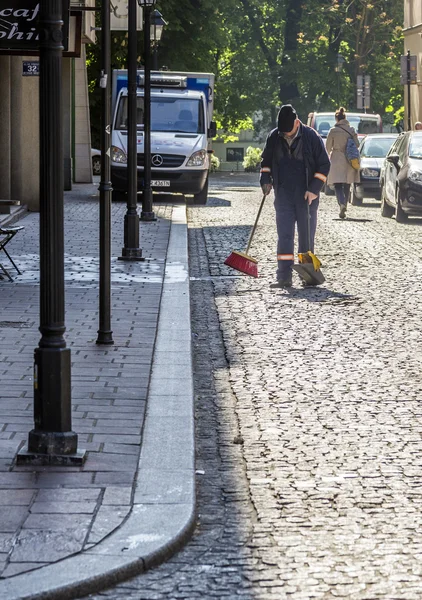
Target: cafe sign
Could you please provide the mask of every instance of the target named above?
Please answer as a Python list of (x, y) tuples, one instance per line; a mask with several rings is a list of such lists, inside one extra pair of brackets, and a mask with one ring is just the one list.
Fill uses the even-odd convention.
[[(0, 0), (0, 50), (4, 55), (5, 51), (15, 54), (23, 54), (39, 49), (39, 27), (38, 23), (40, 6), (40, 0)], [(63, 40), (65, 49), (67, 49), (67, 45), (69, 26), (69, 4), (70, 0), (62, 0), (63, 6), (62, 14), (63, 26)]]

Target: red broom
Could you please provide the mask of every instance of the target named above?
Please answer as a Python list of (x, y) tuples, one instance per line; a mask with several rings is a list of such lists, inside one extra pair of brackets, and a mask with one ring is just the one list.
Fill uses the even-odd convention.
[(224, 264), (249, 276), (258, 277), (258, 261), (250, 256), (248, 254), (263, 206), (266, 196), (264, 193), (254, 225), (250, 234), (247, 246), (245, 252), (233, 251), (225, 261)]

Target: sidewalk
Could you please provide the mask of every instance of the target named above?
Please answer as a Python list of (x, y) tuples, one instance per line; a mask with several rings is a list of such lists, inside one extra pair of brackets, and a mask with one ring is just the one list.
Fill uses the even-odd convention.
[(157, 222), (140, 224), (140, 244), (146, 262), (128, 263), (116, 260), (122, 251), (125, 204), (112, 203), (112, 314), (113, 346), (96, 346), (98, 323), (98, 185), (77, 185), (65, 195), (66, 341), (72, 352), (72, 428), (78, 435), (78, 448), (88, 451), (84, 467), (16, 467), (15, 453), (26, 443), (29, 430), (33, 428), (33, 399), (32, 382), (33, 352), (39, 341), (38, 213), (29, 213), (18, 223), (26, 228), (10, 244), (11, 253), (23, 273), (12, 282), (0, 281), (0, 416), (0, 599), (68, 599), (101, 589), (137, 573), (166, 558), (188, 539), (195, 523), (193, 400), (186, 210), (185, 205), (155, 205)]

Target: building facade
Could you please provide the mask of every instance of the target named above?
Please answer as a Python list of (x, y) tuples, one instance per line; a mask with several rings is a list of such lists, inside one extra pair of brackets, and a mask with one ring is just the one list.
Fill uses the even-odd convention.
[(416, 63), (417, 67), (416, 76), (416, 84), (410, 85), (410, 110), (409, 112), (408, 90), (407, 85), (404, 86), (405, 112), (405, 120), (404, 118), (405, 129), (408, 129), (408, 118), (410, 115), (410, 128), (414, 128), (415, 122), (422, 121), (422, 0), (404, 0), (404, 56), (409, 50), (411, 55), (416, 56)]
[[(31, 52), (28, 56), (0, 53), (0, 80), (2, 84), (0, 90), (0, 143), (3, 150), (0, 165), (0, 198), (17, 200), (33, 211), (39, 211), (39, 77), (35, 75), (28, 76), (27, 65), (37, 63), (39, 57)], [(85, 44), (95, 42), (95, 12), (87, 10), (77, 10), (81, 7), (87, 8), (95, 6), (95, 0), (71, 1), (71, 8), (69, 24), (69, 43), (67, 55), (63, 58), (62, 69), (63, 130), (64, 148), (64, 179), (65, 189), (70, 189), (72, 182), (88, 182), (92, 180), (90, 127), (88, 93), (85, 53)]]

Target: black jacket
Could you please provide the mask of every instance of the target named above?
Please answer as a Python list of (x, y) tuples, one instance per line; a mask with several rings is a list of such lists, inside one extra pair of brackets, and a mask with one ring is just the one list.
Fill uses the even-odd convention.
[[(317, 195), (325, 183), (330, 169), (330, 160), (324, 146), (322, 139), (315, 130), (301, 123), (300, 125), (303, 147), (302, 145), (303, 159), (307, 176), (307, 190)], [(277, 128), (276, 128), (268, 135), (261, 159), (261, 165), (260, 184), (273, 183), (276, 192), (278, 185), (278, 161), (283, 157), (287, 151), (287, 143), (282, 140)]]

